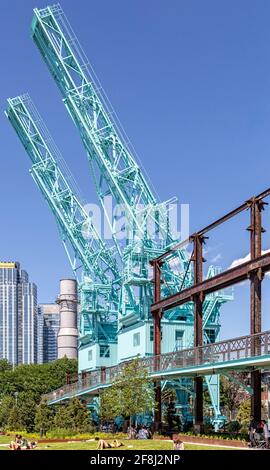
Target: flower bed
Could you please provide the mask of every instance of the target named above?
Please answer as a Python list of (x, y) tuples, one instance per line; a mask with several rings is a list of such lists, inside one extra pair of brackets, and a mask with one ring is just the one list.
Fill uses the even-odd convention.
[(172, 437), (176, 438), (176, 437), (183, 441), (184, 442), (197, 444), (195, 443), (201, 443), (209, 445), (219, 445), (224, 447), (227, 446), (231, 446), (235, 447), (244, 448), (248, 447), (248, 443), (244, 440), (240, 440), (227, 438), (224, 439), (221, 437), (216, 438), (212, 436), (207, 437), (196, 435), (191, 435), (183, 434), (179, 433), (181, 434), (176, 434)]

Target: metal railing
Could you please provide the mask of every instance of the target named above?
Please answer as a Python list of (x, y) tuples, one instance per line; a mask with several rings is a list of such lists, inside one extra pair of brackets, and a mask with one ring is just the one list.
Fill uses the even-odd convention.
[[(202, 346), (203, 347), (192, 348), (140, 359), (139, 364), (145, 368), (151, 377), (151, 375), (163, 377), (169, 372), (181, 373), (181, 369), (185, 369), (194, 368), (194, 373), (196, 373), (196, 368), (209, 365), (214, 371), (216, 364), (225, 363), (223, 368), (229, 368), (237, 361), (243, 361), (244, 365), (246, 359), (255, 359), (262, 356), (269, 356), (269, 364), (270, 362), (270, 331), (257, 334), (239, 337), (232, 339)], [(69, 398), (88, 391), (92, 389), (96, 391), (105, 385), (110, 385), (124, 368), (127, 362), (124, 362), (119, 365), (89, 372), (84, 375), (79, 375), (76, 383), (64, 386), (44, 396), (47, 401), (52, 402)]]

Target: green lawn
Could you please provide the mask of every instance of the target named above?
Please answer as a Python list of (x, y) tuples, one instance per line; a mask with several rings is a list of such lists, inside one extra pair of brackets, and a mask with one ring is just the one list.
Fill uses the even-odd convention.
[[(172, 450), (172, 441), (156, 440), (149, 440), (143, 441), (133, 440), (122, 440), (124, 446), (117, 449), (118, 450)], [(37, 450), (95, 450), (97, 445), (97, 441), (85, 442), (71, 442), (53, 443), (39, 443)], [(231, 450), (225, 447), (203, 446), (191, 444), (185, 444), (185, 450)], [(7, 446), (2, 445), (7, 444), (13, 439), (9, 436), (0, 436), (0, 450), (9, 450)], [(115, 449), (109, 449), (110, 451)]]

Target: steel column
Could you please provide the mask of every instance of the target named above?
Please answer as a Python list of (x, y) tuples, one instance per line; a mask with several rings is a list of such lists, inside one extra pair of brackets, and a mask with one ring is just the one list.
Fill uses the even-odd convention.
[[(154, 333), (153, 336), (153, 351), (155, 358), (155, 370), (159, 370), (161, 349), (161, 321), (163, 313), (161, 309), (152, 312)], [(161, 426), (161, 408), (162, 410), (161, 401), (161, 386), (160, 381), (154, 381), (155, 393), (155, 400), (156, 404), (154, 412), (154, 424), (155, 432), (159, 430)], [(161, 300), (161, 268), (162, 262), (155, 261), (152, 265), (153, 267), (154, 289), (154, 302), (157, 302)]]
[[(203, 298), (202, 293), (198, 293), (193, 297), (194, 305), (194, 346), (195, 348), (199, 347), (203, 345), (203, 324), (202, 320), (203, 306)], [(196, 377), (194, 380), (195, 393), (194, 412), (194, 427), (197, 432), (202, 432), (203, 424), (203, 377)], [(199, 235), (194, 235), (194, 253), (193, 257), (194, 265), (194, 285), (201, 284), (203, 278), (203, 237)], [(200, 348), (198, 351), (200, 352)]]
[[(152, 313), (154, 325), (154, 329), (153, 348), (154, 355), (160, 355), (161, 351), (161, 320), (163, 313), (160, 308)], [(159, 302), (161, 299), (161, 268), (162, 262), (156, 262), (156, 260), (153, 264), (154, 290), (154, 302)]]
[[(250, 334), (261, 333), (261, 289), (262, 273), (260, 269), (250, 273)], [(249, 229), (250, 233), (250, 252), (251, 260), (261, 256), (262, 234), (261, 211), (263, 208), (263, 202), (255, 198), (251, 200), (250, 215), (251, 221)], [(261, 372), (258, 370), (251, 372), (251, 385), (253, 389), (253, 392), (251, 400), (251, 413), (257, 421), (261, 420)], [(257, 351), (259, 345), (255, 340), (252, 344), (252, 354), (256, 355), (260, 351)]]

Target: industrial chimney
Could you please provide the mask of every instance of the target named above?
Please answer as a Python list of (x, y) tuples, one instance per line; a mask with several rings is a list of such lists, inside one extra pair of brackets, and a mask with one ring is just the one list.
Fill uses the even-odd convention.
[(76, 359), (78, 354), (77, 340), (78, 336), (77, 323), (77, 282), (73, 279), (64, 279), (60, 281), (60, 294), (57, 301), (60, 307), (60, 328), (58, 334), (58, 359), (65, 357), (72, 359)]

